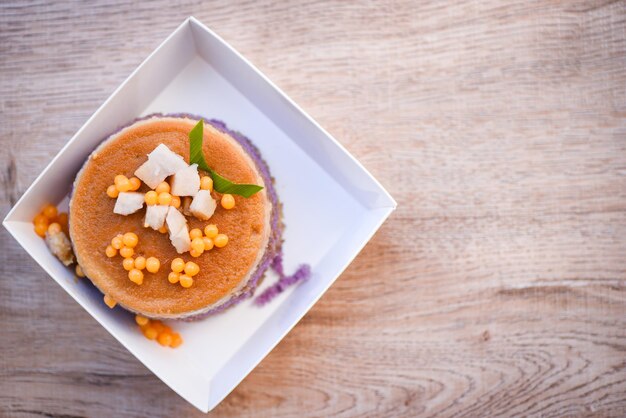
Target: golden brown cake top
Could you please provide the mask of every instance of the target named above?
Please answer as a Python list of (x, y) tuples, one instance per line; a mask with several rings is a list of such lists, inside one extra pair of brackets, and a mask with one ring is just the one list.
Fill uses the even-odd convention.
[[(109, 138), (90, 157), (75, 181), (70, 210), (70, 234), (77, 258), (85, 273), (102, 292), (109, 295), (127, 309), (148, 315), (176, 317), (199, 312), (232, 294), (255, 268), (265, 248), (269, 234), (269, 204), (265, 189), (249, 198), (234, 196), (236, 203), (235, 209), (226, 210), (219, 206), (209, 221), (201, 221), (193, 217), (187, 217), (189, 228), (203, 228), (208, 224), (216, 224), (220, 232), (229, 235), (228, 245), (222, 248), (215, 248), (196, 258), (192, 257), (188, 253), (178, 254), (172, 245), (168, 235), (143, 226), (145, 209), (127, 216), (118, 215), (113, 212), (115, 200), (107, 196), (106, 190), (118, 173), (131, 177), (136, 169), (147, 160), (146, 155), (162, 143), (189, 162), (189, 132), (198, 121), (188, 119), (158, 118), (136, 123)], [(263, 185), (263, 181), (251, 159), (234, 139), (205, 123), (203, 149), (208, 165), (223, 176), (236, 183), (251, 183)], [(156, 274), (146, 273), (142, 286), (131, 282), (119, 256), (108, 258), (104, 252), (114, 236), (132, 231), (138, 235), (139, 243), (135, 249), (135, 256), (156, 257), (161, 261), (161, 268)], [(186, 288), (169, 283), (167, 278), (172, 260), (178, 257), (197, 263), (201, 269), (192, 287)], [(138, 191), (144, 193), (151, 189), (143, 183)], [(218, 193), (213, 193), (219, 202)]]

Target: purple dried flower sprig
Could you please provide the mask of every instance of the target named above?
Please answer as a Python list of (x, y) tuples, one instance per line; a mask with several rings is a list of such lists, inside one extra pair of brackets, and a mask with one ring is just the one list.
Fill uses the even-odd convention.
[(259, 295), (255, 299), (254, 303), (258, 306), (262, 306), (268, 303), (290, 286), (308, 279), (311, 273), (310, 266), (306, 264), (302, 264), (296, 271), (295, 273), (289, 276), (285, 276), (283, 272), (282, 258), (282, 254), (278, 254), (272, 262), (272, 268), (279, 274), (280, 280), (265, 290)]

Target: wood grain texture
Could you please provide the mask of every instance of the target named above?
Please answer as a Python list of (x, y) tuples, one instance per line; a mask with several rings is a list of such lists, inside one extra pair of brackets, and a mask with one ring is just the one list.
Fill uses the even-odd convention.
[[(456, 2), (427, 1), (343, 2), (303, 1), (205, 2), (181, 1), (173, 8), (169, 1), (47, 2), (32, 1), (0, 3), (0, 210), (3, 215), (77, 129), (144, 58), (189, 14), (201, 19), (246, 56), (344, 144), (396, 198), (400, 206), (356, 260), (307, 316), (211, 415), (217, 416), (546, 416), (625, 416), (626, 404), (626, 2), (529, 0)], [(2, 229), (0, 233), (0, 325), (2, 332), (0, 367), (0, 416), (18, 417), (133, 416), (188, 416), (201, 415), (153, 376), (50, 279)]]

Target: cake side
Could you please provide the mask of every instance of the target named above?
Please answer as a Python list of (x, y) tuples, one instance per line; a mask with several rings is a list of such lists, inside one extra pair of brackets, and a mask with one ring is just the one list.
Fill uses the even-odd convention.
[[(110, 294), (126, 309), (155, 318), (181, 318), (196, 317), (232, 306), (252, 291), (265, 271), (280, 245), (280, 234), (282, 230), (279, 219), (279, 204), (269, 171), (258, 152), (247, 139), (238, 134), (231, 135), (224, 125), (216, 121), (206, 123), (204, 151), (209, 164), (222, 174), (240, 181), (263, 185), (265, 189), (248, 199), (238, 197), (237, 206), (239, 219), (235, 219), (232, 212), (217, 213), (211, 221), (229, 228), (235, 238), (229, 251), (210, 252), (205, 263), (200, 260), (201, 268), (210, 272), (204, 284), (193, 290), (172, 288), (165, 277), (153, 276), (139, 289), (114, 276), (127, 273), (117, 267), (117, 273), (113, 272), (110, 263), (94, 262), (89, 250), (94, 251), (93, 243), (86, 243), (83, 236), (95, 237), (80, 231), (88, 224), (103, 233), (125, 230), (134, 230), (147, 245), (142, 251), (163, 253), (162, 262), (165, 266), (175, 255), (171, 248), (162, 248), (158, 241), (167, 241), (157, 232), (141, 228), (141, 215), (134, 214), (115, 220), (107, 216), (106, 199), (102, 198), (102, 182), (97, 179), (109, 170), (109, 182), (112, 175), (110, 165), (100, 170), (92, 170), (92, 166), (101, 166), (103, 160), (115, 159), (113, 166), (123, 166), (127, 173), (136, 167), (155, 141), (161, 141), (188, 160), (188, 145), (187, 134), (199, 118), (188, 115), (151, 115), (120, 130), (107, 138), (91, 155), (77, 176), (70, 207), (70, 232), (78, 260), (87, 275), (103, 293)], [(96, 254), (110, 237), (104, 237), (95, 248)], [(99, 190), (100, 194), (86, 190), (87, 186)], [(192, 220), (191, 227), (202, 226)], [(109, 222), (106, 228), (102, 222)]]

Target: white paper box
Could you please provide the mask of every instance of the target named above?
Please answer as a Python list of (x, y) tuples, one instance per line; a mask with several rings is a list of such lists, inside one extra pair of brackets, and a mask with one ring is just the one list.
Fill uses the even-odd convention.
[[(211, 411), (257, 365), (314, 304), (355, 257), (396, 206), (394, 200), (368, 172), (334, 139), (243, 57), (192, 16), (172, 33), (128, 78), (95, 113), (57, 155), (7, 215), (3, 224), (28, 253), (83, 307), (133, 354), (177, 393), (202, 411)], [(289, 289), (266, 306), (258, 308), (249, 300), (225, 312), (195, 323), (175, 323), (174, 327), (183, 335), (184, 344), (176, 350), (164, 348), (142, 336), (134, 322), (132, 315), (119, 308), (110, 311), (102, 302), (102, 296), (87, 280), (75, 281), (73, 271), (63, 266), (47, 249), (43, 240), (34, 233), (31, 221), (45, 202), (58, 202), (65, 207), (73, 178), (89, 154), (108, 133), (138, 117), (155, 112), (168, 113), (186, 112), (224, 121), (228, 127), (247, 135), (260, 150), (275, 177), (278, 194), (284, 205), (285, 234), (284, 253), (285, 270), (290, 273), (301, 263), (310, 263), (313, 274), (308, 281)], [(257, 294), (277, 280), (275, 275), (269, 274)]]

